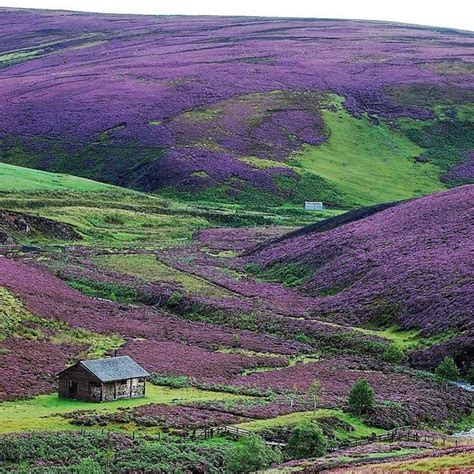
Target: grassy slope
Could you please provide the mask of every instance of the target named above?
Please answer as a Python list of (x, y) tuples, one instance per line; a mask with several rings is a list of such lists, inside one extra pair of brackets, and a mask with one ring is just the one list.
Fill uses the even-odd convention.
[(408, 461), (392, 462), (381, 464), (375, 464), (368, 466), (360, 466), (360, 469), (367, 469), (366, 473), (392, 472), (390, 473), (424, 472), (472, 472), (472, 467), (474, 463), (474, 452), (461, 453), (436, 457), (429, 457)]
[(335, 186), (344, 200), (353, 205), (361, 206), (390, 201), (400, 200), (416, 196), (425, 195), (445, 188), (439, 180), (440, 170), (430, 163), (415, 163), (414, 157), (419, 156), (423, 150), (405, 137), (390, 128), (382, 121), (377, 126), (364, 117), (357, 119), (340, 107), (337, 111), (323, 110), (323, 118), (330, 132), (328, 140), (320, 146), (305, 146), (303, 150), (294, 157), (297, 165), (302, 171), (317, 174)]
[(241, 423), (236, 426), (257, 432), (266, 429), (287, 426), (293, 426), (304, 421), (315, 418), (332, 417), (336, 417), (342, 421), (351, 425), (355, 430), (350, 432), (342, 431), (336, 433), (339, 438), (345, 438), (349, 436), (354, 438), (369, 437), (372, 433), (381, 434), (384, 430), (377, 428), (369, 427), (363, 423), (357, 418), (338, 409), (317, 409), (315, 414), (313, 411), (302, 412), (298, 412), (286, 415), (282, 415), (271, 419), (264, 419)]
[(157, 260), (155, 256), (151, 255), (108, 255), (94, 258), (92, 261), (100, 266), (122, 273), (130, 274), (134, 276), (138, 276), (150, 281), (162, 280), (180, 284), (183, 288), (191, 293), (198, 293), (211, 296), (229, 296), (231, 293), (215, 285), (210, 284), (201, 278), (187, 274), (164, 264)]
[(108, 191), (120, 189), (114, 186), (83, 178), (64, 174), (51, 173), (18, 166), (0, 163), (0, 191), (37, 191), (70, 190), (86, 192), (89, 191)]
[[(271, 210), (252, 211), (235, 204), (203, 202), (199, 206), (164, 199), (160, 196), (147, 194), (68, 175), (62, 175), (4, 164), (0, 164), (0, 208), (29, 213), (73, 225), (84, 236), (83, 245), (122, 247), (134, 246), (151, 247), (183, 243), (198, 229), (223, 225), (251, 225), (273, 224), (295, 226), (305, 225), (334, 212), (309, 213), (299, 209), (276, 208)], [(41, 238), (24, 235), (23, 243), (46, 243)]]

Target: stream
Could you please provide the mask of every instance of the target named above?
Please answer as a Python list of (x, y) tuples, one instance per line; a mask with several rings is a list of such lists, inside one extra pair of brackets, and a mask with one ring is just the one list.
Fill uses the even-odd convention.
[[(450, 383), (463, 389), (469, 392), (474, 392), (474, 385), (472, 385), (466, 382), (462, 381), (452, 381), (454, 382), (450, 382)], [(474, 438), (474, 427), (469, 430), (457, 432), (453, 433), (452, 436), (457, 437), (465, 437)]]

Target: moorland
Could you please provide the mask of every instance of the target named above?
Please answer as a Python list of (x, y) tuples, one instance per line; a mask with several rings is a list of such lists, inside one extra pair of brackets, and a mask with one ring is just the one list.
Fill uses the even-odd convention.
[[(467, 469), (473, 464), (472, 409), (474, 318), (472, 305), (474, 108), (473, 101), (472, 32), (358, 21), (193, 17), (141, 17), (2, 9), (0, 67), (0, 472), (248, 472), (267, 468), (272, 472), (306, 472), (384, 469), (393, 472)], [(117, 354), (131, 356), (151, 373), (146, 397), (97, 404), (58, 399), (56, 373), (77, 360)], [(304, 211), (304, 200), (323, 201), (324, 211)], [(245, 436), (217, 432), (217, 427), (239, 428)]]

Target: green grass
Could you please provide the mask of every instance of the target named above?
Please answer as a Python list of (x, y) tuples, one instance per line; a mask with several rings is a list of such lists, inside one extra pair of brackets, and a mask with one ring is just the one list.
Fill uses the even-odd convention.
[(239, 160), (257, 169), (261, 169), (289, 167), (290, 166), (285, 163), (273, 160), (260, 158), (252, 156), (246, 157), (240, 157)]
[(470, 472), (463, 469), (473, 467), (474, 461), (474, 452), (467, 452), (458, 454), (434, 457), (430, 457), (422, 458), (417, 460), (394, 462), (379, 464), (373, 464), (369, 467), (375, 471), (379, 472), (403, 473), (410, 472)]
[(40, 54), (44, 50), (38, 49), (39, 50), (27, 51), (16, 51), (7, 53), (0, 56), (0, 63), (4, 63), (8, 65), (16, 63), (25, 61), (33, 58)]
[(252, 263), (247, 265), (245, 268), (246, 271), (256, 277), (260, 280), (281, 283), (289, 287), (293, 287), (301, 285), (313, 276), (313, 272), (311, 268), (297, 262), (282, 263), (278, 262), (267, 268), (261, 268)]
[[(83, 178), (46, 172), (0, 163), (0, 208), (8, 209), (19, 212), (25, 212), (72, 225), (83, 236), (82, 245), (105, 246), (120, 248), (132, 246), (150, 248), (159, 248), (170, 245), (182, 244), (190, 240), (195, 230), (207, 227), (274, 224), (290, 226), (302, 226), (338, 211), (329, 211), (320, 215), (306, 213), (297, 207), (286, 206), (270, 210), (267, 206), (260, 211), (250, 210), (243, 205), (203, 201), (198, 204), (167, 200), (160, 196), (142, 193), (100, 183)], [(45, 245), (49, 243), (63, 245), (68, 244), (40, 235), (23, 235), (20, 243)]]
[(143, 302), (145, 298), (132, 288), (122, 284), (105, 281), (101, 281), (96, 279), (92, 280), (81, 278), (73, 278), (69, 279), (66, 279), (67, 283), (73, 288), (88, 296), (116, 301), (131, 303), (136, 302)]
[[(8, 433), (26, 431), (53, 431), (71, 429), (79, 429), (68, 423), (60, 414), (81, 410), (93, 410), (112, 412), (124, 407), (135, 407), (152, 403), (162, 403), (169, 404), (177, 402), (189, 402), (245, 398), (242, 396), (219, 392), (201, 390), (194, 388), (182, 388), (178, 389), (147, 384), (146, 389), (146, 397), (140, 398), (121, 400), (99, 404), (67, 399), (59, 399), (56, 394), (41, 395), (30, 399), (5, 402), (0, 404), (0, 433)], [(134, 428), (131, 426), (122, 425), (123, 429)]]
[(390, 341), (402, 350), (406, 350), (413, 349), (421, 345), (422, 341), (419, 335), (421, 330), (415, 330), (417, 329), (400, 331), (395, 325), (382, 330), (376, 330), (357, 327), (351, 328), (354, 330), (368, 335), (381, 337)]
[(356, 438), (370, 437), (374, 432), (378, 435), (385, 431), (378, 428), (369, 427), (356, 417), (341, 410), (337, 409), (317, 409), (315, 415), (313, 411), (302, 412), (298, 412), (269, 419), (251, 421), (242, 423), (235, 425), (241, 428), (257, 432), (265, 429), (282, 427), (295, 425), (304, 421), (316, 418), (332, 417), (336, 417), (342, 421), (351, 425), (355, 430), (350, 432), (344, 431), (336, 431), (336, 436), (340, 439), (344, 439), (349, 437)]
[(98, 265), (120, 273), (124, 273), (144, 278), (149, 281), (168, 281), (180, 284), (184, 289), (190, 293), (194, 293), (203, 294), (211, 296), (229, 296), (231, 293), (198, 277), (186, 273), (173, 268), (157, 260), (154, 255), (108, 255), (95, 258), (91, 260)]
[(383, 202), (400, 200), (428, 194), (445, 188), (439, 180), (440, 170), (435, 165), (415, 163), (413, 158), (421, 154), (423, 149), (395, 130), (391, 129), (382, 121), (377, 125), (364, 118), (353, 118), (345, 109), (340, 108), (336, 111), (323, 110), (322, 114), (326, 125), (330, 133), (327, 141), (319, 146), (305, 146), (301, 152), (295, 154), (293, 159), (295, 166), (300, 168), (301, 172), (310, 172), (323, 178), (330, 184), (334, 185), (340, 195), (351, 205), (360, 206)]
[(89, 191), (107, 191), (121, 189), (114, 186), (83, 178), (64, 174), (51, 173), (3, 163), (0, 163), (0, 191), (47, 191), (58, 190)]

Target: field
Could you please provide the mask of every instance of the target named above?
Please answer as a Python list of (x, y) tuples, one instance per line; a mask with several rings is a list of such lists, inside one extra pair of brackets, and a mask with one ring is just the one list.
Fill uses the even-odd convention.
[(434, 165), (417, 163), (413, 158), (422, 154), (424, 150), (382, 122), (376, 126), (366, 118), (355, 119), (342, 107), (337, 111), (323, 111), (322, 115), (329, 132), (328, 140), (320, 145), (307, 145), (294, 158), (297, 164), (302, 170), (311, 172), (320, 176), (337, 189), (338, 195), (351, 196), (351, 202), (358, 206), (389, 201), (397, 201), (438, 191), (445, 187), (439, 180), (440, 170)]

